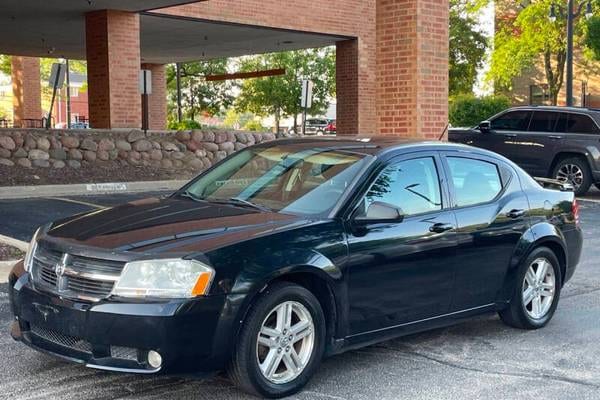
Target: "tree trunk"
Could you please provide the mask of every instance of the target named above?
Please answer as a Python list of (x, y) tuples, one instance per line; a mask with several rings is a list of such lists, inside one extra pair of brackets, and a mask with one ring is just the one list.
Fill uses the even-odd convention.
[(279, 137), (280, 131), (280, 116), (281, 112), (279, 108), (277, 108), (275, 112), (275, 131), (276, 137)]
[(564, 71), (566, 59), (566, 51), (563, 50), (556, 53), (555, 57), (556, 59), (556, 69), (553, 69), (552, 60), (552, 53), (550, 49), (546, 49), (544, 52), (544, 64), (545, 72), (551, 103), (555, 107), (558, 103), (558, 96), (563, 84), (564, 78)]

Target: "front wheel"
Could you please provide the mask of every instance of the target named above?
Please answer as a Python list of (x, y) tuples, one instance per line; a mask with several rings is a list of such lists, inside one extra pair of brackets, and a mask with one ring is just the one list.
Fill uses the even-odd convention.
[(574, 188), (576, 195), (584, 195), (589, 189), (593, 182), (590, 169), (586, 161), (580, 158), (568, 158), (560, 161), (555, 167), (553, 173), (553, 177), (558, 180), (571, 184)]
[(521, 265), (518, 270), (516, 286), (508, 308), (499, 312), (501, 319), (507, 324), (514, 327), (524, 329), (537, 329), (546, 325), (552, 318), (558, 304), (561, 288), (561, 274), (559, 261), (550, 248), (540, 247), (533, 251)]
[(311, 292), (300, 286), (290, 283), (282, 282), (269, 286), (253, 306), (244, 322), (232, 360), (229, 372), (231, 378), (237, 386), (254, 395), (272, 398), (288, 396), (300, 390), (308, 381), (318, 367), (324, 351), (325, 337), (325, 319), (319, 302)]

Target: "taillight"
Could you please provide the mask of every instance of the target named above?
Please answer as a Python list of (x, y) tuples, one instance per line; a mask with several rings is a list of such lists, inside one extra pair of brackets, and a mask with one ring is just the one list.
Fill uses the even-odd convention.
[(580, 224), (580, 220), (579, 205), (576, 198), (575, 200), (574, 198), (572, 205), (572, 212), (575, 223), (578, 227)]

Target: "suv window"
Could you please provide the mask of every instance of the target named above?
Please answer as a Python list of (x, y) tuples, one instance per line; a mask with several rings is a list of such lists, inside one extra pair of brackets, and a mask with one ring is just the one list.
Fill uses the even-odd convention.
[(521, 111), (514, 111), (508, 112), (491, 121), (491, 130), (496, 130), (526, 131), (528, 127), (532, 112), (523, 110)]
[(558, 117), (558, 113), (546, 111), (535, 111), (529, 126), (529, 131), (534, 132), (554, 132), (554, 131)]
[(431, 156), (399, 162), (391, 165), (382, 172), (366, 194), (363, 206), (365, 211), (368, 206), (375, 201), (388, 203), (400, 209), (403, 215), (408, 216), (442, 209), (439, 178), (434, 159)]
[(494, 199), (502, 191), (502, 183), (498, 167), (492, 163), (480, 160), (458, 157), (447, 157), (451, 177), (455, 190), (455, 198), (456, 206), (461, 207), (474, 205), (488, 202)]
[(595, 134), (599, 133), (598, 128), (594, 122), (589, 116), (580, 114), (569, 114), (569, 116), (567, 128), (569, 133), (576, 133)]

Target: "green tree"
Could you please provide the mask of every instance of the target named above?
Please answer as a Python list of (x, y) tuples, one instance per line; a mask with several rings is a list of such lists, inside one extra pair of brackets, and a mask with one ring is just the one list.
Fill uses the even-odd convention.
[(277, 133), (279, 131), (281, 117), (289, 116), (294, 117), (294, 129), (298, 124), (298, 115), (303, 111), (300, 106), (301, 86), (301, 79), (309, 79), (314, 82), (312, 107), (307, 112), (311, 114), (322, 114), (327, 108), (331, 97), (335, 96), (335, 53), (333, 47), (283, 52), (246, 57), (240, 61), (241, 70), (245, 72), (282, 68), (286, 71), (284, 75), (243, 80), (240, 88), (240, 92), (235, 104), (237, 110), (241, 112), (250, 112), (260, 116), (274, 116)]
[(479, 1), (476, 5), (472, 0), (450, 0), (449, 55), (449, 92), (451, 96), (464, 93), (472, 93), (473, 87), (477, 77), (477, 72), (484, 65), (486, 51), (488, 46), (486, 37), (477, 27), (476, 16), (480, 6)]
[[(180, 63), (181, 81), (182, 105), (184, 116), (189, 119), (194, 120), (197, 115), (201, 113), (205, 113), (211, 115), (216, 115), (222, 112), (230, 106), (233, 102), (233, 96), (231, 90), (234, 84), (230, 81), (208, 82), (203, 78), (208, 75), (227, 73), (228, 59), (217, 59), (215, 60)], [(175, 114), (177, 97), (176, 84), (176, 69), (174, 64), (169, 64), (167, 70), (168, 109)]]
[[(497, 87), (504, 89), (511, 89), (512, 79), (518, 76), (526, 69), (535, 65), (541, 58), (543, 62), (543, 69), (552, 104), (557, 105), (558, 95), (563, 85), (566, 57), (566, 18), (558, 18), (553, 23), (549, 18), (550, 11), (552, 4), (557, 4), (555, 0), (531, 0), (528, 4), (519, 9), (515, 17), (510, 17), (510, 12), (503, 12), (506, 17), (495, 35), (495, 47), (492, 57), (489, 78), (493, 79)], [(585, 30), (585, 18), (580, 18), (576, 21), (575, 34), (575, 40), (576, 46), (582, 44)], [(499, 0), (499, 10), (518, 7), (513, 0)]]

